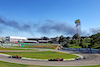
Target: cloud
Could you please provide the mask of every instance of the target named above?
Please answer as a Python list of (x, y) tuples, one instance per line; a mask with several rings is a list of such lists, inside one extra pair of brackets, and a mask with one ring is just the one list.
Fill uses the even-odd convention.
[(11, 27), (20, 31), (24, 31), (28, 32), (33, 35), (32, 31), (36, 30), (38, 32), (41, 34), (47, 35), (52, 33), (54, 34), (57, 33), (55, 34), (59, 33), (58, 34), (60, 33), (66, 35), (74, 35), (75, 33), (75, 31), (74, 26), (70, 25), (69, 24), (65, 22), (66, 23), (62, 22), (64, 23), (60, 22), (56, 22), (52, 20), (46, 20), (44, 24), (33, 24), (35, 23), (31, 24), (25, 24), (23, 23), (22, 25), (17, 22), (18, 21), (13, 21), (5, 19), (1, 17), (0, 18), (0, 24), (1, 24), (7, 27)]
[(91, 28), (89, 29), (90, 33), (95, 34), (99, 32), (100, 32), (100, 28), (99, 27), (97, 28)]
[[(7, 28), (7, 27), (11, 27), (16, 30), (16, 29), (20, 31), (23, 31), (28, 32), (33, 35), (33, 33), (31, 31), (31, 26), (28, 24), (23, 23), (22, 25), (16, 21), (14, 21), (8, 20), (2, 17), (0, 17), (0, 25), (1, 25)], [(2, 28), (1, 31), (3, 30)]]
[[(33, 23), (33, 22), (25, 24), (27, 23), (24, 23), (20, 24), (19, 22), (13, 20), (9, 20), (3, 17), (0, 17), (0, 27), (4, 27), (2, 26), (7, 27), (11, 27), (16, 30), (21, 31), (27, 32), (31, 34), (33, 36), (37, 34), (35, 33), (39, 33), (41, 35), (47, 35), (45, 36), (52, 35), (57, 35), (55, 34), (60, 35), (60, 34), (65, 35), (69, 35), (73, 36), (76, 32), (76, 28), (75, 30), (74, 25), (71, 25), (66, 22), (61, 22), (50, 20), (46, 20), (42, 23), (43, 22), (37, 23)], [(92, 28), (88, 31), (90, 31), (90, 33), (93, 33), (91, 34), (97, 33), (98, 30), (100, 30), (100, 28)], [(86, 36), (91, 35), (86, 31), (81, 31), (81, 35), (86, 35), (84, 36), (88, 35)], [(5, 29), (0, 28), (0, 32), (1, 32)]]
[(30, 29), (30, 25), (26, 24), (23, 24), (21, 27), (20, 23), (16, 22), (17, 21), (12, 21), (4, 19), (0, 17), (0, 24), (2, 24), (9, 27), (15, 28), (22, 31)]
[(38, 33), (39, 32), (43, 34), (51, 34), (53, 32), (55, 34), (56, 34), (59, 33), (57, 34), (61, 33), (65, 35), (71, 35), (75, 34), (75, 29), (73, 25), (69, 25), (69, 24), (65, 22), (66, 23), (62, 22), (64, 23), (60, 22), (56, 22), (51, 20), (48, 20), (45, 22), (46, 23), (38, 27), (37, 31), (38, 29)]
[(81, 36), (90, 36), (91, 34), (85, 30), (82, 30), (81, 32)]

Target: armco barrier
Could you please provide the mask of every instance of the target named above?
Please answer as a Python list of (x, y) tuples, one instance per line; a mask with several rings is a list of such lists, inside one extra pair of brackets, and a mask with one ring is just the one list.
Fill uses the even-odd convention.
[(60, 50), (64, 50), (67, 51), (65, 50), (70, 51), (76, 51), (84, 53), (100, 53), (100, 49), (87, 48), (65, 48)]
[(100, 51), (97, 52), (100, 54)]

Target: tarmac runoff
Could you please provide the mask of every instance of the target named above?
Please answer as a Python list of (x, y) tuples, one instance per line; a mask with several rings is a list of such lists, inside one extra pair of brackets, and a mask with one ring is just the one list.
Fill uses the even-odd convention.
[[(87, 58), (83, 60), (69, 61), (43, 61), (39, 60), (38, 62), (38, 60), (34, 61), (36, 60), (32, 60), (28, 59), (30, 60), (24, 59), (19, 59), (7, 58), (8, 55), (1, 54), (0, 56), (0, 60), (3, 61), (15, 63), (24, 64), (35, 65), (39, 65), (43, 66), (41, 65), (46, 66), (82, 66), (95, 65), (100, 65), (100, 54), (84, 54), (80, 53), (77, 55), (81, 55)], [(62, 51), (65, 53), (66, 52), (67, 53), (71, 53), (72, 55), (72, 53), (68, 51), (69, 52), (65, 51)], [(60, 52), (62, 52), (61, 50)], [(53, 51), (54, 51), (54, 50), (53, 49)], [(57, 49), (57, 51), (58, 51), (58, 50)], [(72, 52), (73, 52), (73, 51), (72, 50)]]

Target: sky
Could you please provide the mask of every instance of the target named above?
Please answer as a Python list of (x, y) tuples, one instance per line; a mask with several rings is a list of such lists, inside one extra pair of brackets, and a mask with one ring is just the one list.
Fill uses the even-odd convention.
[(100, 0), (0, 0), (0, 37), (12, 36), (25, 37), (29, 38), (38, 37), (44, 37), (42, 36), (50, 37), (54, 37), (58, 36), (63, 35), (67, 37), (68, 36), (72, 36), (76, 33), (77, 29), (76, 27), (75, 29), (76, 23), (75, 25), (75, 20), (80, 19), (81, 24), (82, 25), (78, 26), (79, 34), (82, 36), (89, 36), (98, 32), (99, 32), (100, 28)]

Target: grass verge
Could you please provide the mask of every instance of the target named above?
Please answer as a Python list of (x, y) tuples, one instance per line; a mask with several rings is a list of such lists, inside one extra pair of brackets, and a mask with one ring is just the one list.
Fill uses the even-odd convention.
[(18, 48), (4, 48), (0, 47), (0, 50), (34, 50), (35, 51), (37, 49), (33, 49), (23, 48), (24, 49)]
[(70, 54), (57, 52), (51, 51), (40, 51), (38, 52), (1, 52), (3, 53), (11, 55), (18, 55), (24, 57), (31, 58), (44, 59), (58, 58), (68, 59), (78, 57), (78, 56)]
[[(37, 46), (31, 45), (24, 45), (23, 49), (24, 48), (45, 48), (50, 49), (54, 49), (58, 46), (56, 45), (35, 45)], [(14, 46), (17, 47), (19, 46)], [(20, 47), (21, 47), (21, 46), (20, 45)]]

